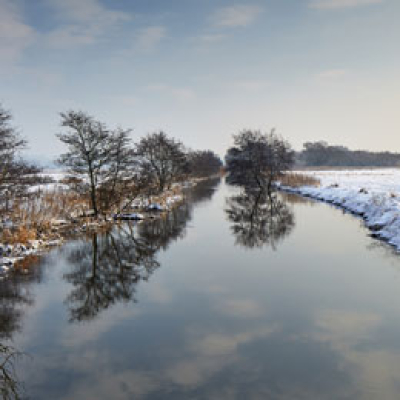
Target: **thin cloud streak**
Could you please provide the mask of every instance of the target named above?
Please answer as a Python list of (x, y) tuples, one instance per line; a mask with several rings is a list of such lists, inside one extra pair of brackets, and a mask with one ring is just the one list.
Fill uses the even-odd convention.
[(100, 23), (113, 24), (130, 19), (129, 14), (119, 11), (112, 10), (105, 7), (97, 0), (47, 0), (47, 2), (55, 11), (58, 18), (62, 20), (67, 20), (78, 23), (91, 23), (96, 22)]
[(309, 3), (309, 7), (311, 8), (325, 10), (335, 9), (350, 8), (361, 6), (365, 6), (370, 5), (383, 3), (386, 0), (314, 0)]
[(25, 49), (35, 41), (36, 37), (36, 33), (34, 29), (23, 21), (23, 17), (21, 12), (15, 4), (7, 0), (0, 0), (0, 67), (3, 65), (11, 65), (19, 59)]
[(271, 85), (271, 82), (267, 80), (259, 79), (260, 80), (254, 79), (249, 79), (247, 80), (241, 80), (234, 83), (233, 86), (238, 89), (243, 91), (256, 92), (265, 90), (265, 89)]
[(255, 22), (255, 21), (263, 11), (263, 9), (256, 5), (247, 5), (244, 4), (240, 5), (236, 5), (228, 7), (221, 8), (215, 11), (211, 18), (211, 23), (216, 27), (222, 28), (226, 28), (245, 27), (250, 25)]
[(206, 44), (216, 43), (224, 40), (229, 37), (225, 34), (206, 34), (196, 37), (195, 39), (202, 43), (208, 43)]
[(59, 27), (45, 35), (45, 41), (50, 47), (63, 49), (84, 46), (93, 45), (103, 36), (110, 34), (110, 30), (118, 27), (131, 19), (130, 15), (123, 12), (111, 10), (102, 6), (98, 0), (71, 0), (67, 1), (59, 0), (48, 1), (48, 5), (54, 10), (56, 16), (61, 22)]

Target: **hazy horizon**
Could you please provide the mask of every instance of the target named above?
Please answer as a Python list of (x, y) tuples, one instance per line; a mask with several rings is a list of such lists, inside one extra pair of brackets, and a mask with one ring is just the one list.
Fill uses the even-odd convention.
[(275, 128), (299, 151), (304, 142), (321, 140), (355, 149), (400, 152), (400, 121), (397, 108), (400, 103), (399, 55), (400, 29), (398, 23), (400, 4), (398, 0), (276, 0), (232, 1), (220, 0), (122, 1), (100, 0), (0, 0), (0, 103), (14, 115), (14, 123), (29, 142), (29, 155), (36, 157), (42, 154), (51, 160), (64, 150), (54, 134), (61, 131), (59, 113), (71, 109), (84, 110), (113, 128), (120, 126), (133, 129), (134, 140), (149, 132), (162, 129), (192, 149), (211, 149), (222, 156), (231, 143), (231, 135), (245, 128), (267, 130)]

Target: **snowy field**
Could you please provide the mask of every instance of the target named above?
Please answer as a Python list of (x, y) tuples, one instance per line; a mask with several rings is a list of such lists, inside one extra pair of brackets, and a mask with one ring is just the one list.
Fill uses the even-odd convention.
[(400, 250), (400, 169), (361, 169), (357, 170), (339, 170), (307, 171), (303, 173), (319, 179), (321, 184), (317, 187), (284, 188), (282, 189), (334, 204), (352, 213), (362, 216), (368, 228), (372, 230), (374, 235), (386, 241)]

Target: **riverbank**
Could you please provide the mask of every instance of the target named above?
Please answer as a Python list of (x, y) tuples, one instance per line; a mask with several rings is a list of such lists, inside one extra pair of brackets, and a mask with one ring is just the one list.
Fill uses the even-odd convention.
[(332, 204), (353, 214), (362, 217), (366, 225), (371, 231), (373, 236), (386, 241), (400, 252), (400, 171), (395, 169), (366, 169), (364, 170), (342, 170), (306, 171), (308, 175), (320, 181), (319, 186), (306, 186), (292, 187), (278, 184), (280, 190), (296, 194)]
[[(92, 232), (111, 229), (114, 225), (127, 220), (139, 222), (150, 219), (161, 218), (184, 201), (184, 191), (197, 185), (202, 179), (192, 179), (186, 182), (174, 184), (172, 188), (156, 196), (141, 196), (126, 210), (122, 213), (118, 213), (102, 216), (96, 219), (91, 216), (90, 209), (86, 212), (79, 210), (69, 213), (67, 217), (63, 215), (50, 215), (47, 221), (41, 222), (40, 227), (32, 227), (28, 228), (24, 225), (5, 221), (2, 225), (2, 240), (0, 240), (0, 279), (4, 278), (10, 271), (28, 257), (40, 255), (52, 248), (61, 245), (69, 239)], [(55, 193), (61, 188), (53, 187), (51, 188)]]

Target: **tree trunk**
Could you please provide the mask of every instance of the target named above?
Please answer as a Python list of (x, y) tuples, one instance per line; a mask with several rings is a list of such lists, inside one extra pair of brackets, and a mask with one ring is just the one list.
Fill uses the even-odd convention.
[(97, 204), (96, 197), (96, 191), (94, 185), (91, 185), (91, 202), (92, 208), (94, 212), (94, 216), (97, 220), (98, 214)]
[(91, 205), (94, 212), (94, 215), (97, 220), (98, 214), (97, 202), (96, 195), (96, 190), (93, 173), (91, 166), (89, 166), (90, 182), (91, 188), (90, 192), (91, 200)]

